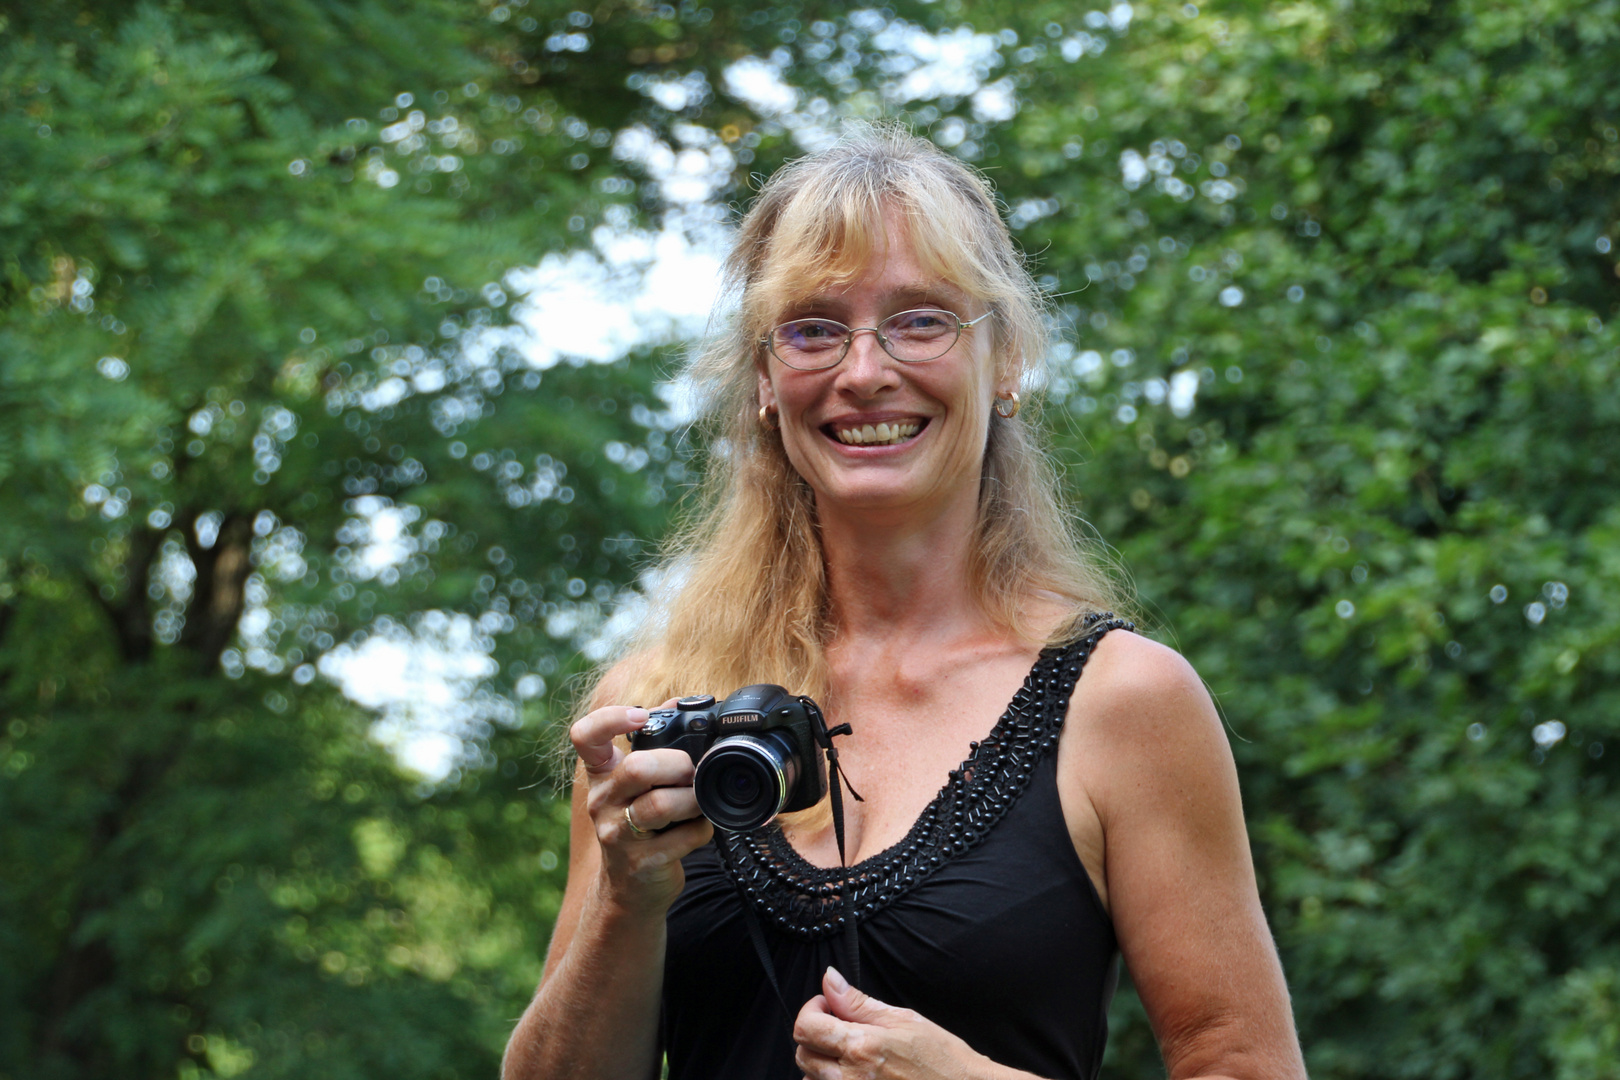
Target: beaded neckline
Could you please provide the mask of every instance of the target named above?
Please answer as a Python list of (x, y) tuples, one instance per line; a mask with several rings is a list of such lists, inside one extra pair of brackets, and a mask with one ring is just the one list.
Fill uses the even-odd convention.
[(777, 822), (747, 833), (716, 833), (715, 845), (721, 860), (742, 895), (762, 920), (799, 937), (823, 937), (842, 930), (846, 920), (841, 888), (847, 879), (858, 921), (880, 911), (950, 861), (979, 844), (1027, 788), (1036, 764), (1056, 746), (1075, 684), (1096, 643), (1110, 630), (1135, 626), (1106, 612), (1086, 616), (1081, 637), (1071, 644), (1044, 649), (1013, 700), (984, 740), (970, 744), (970, 752), (899, 843), (848, 868), (813, 866), (791, 847)]

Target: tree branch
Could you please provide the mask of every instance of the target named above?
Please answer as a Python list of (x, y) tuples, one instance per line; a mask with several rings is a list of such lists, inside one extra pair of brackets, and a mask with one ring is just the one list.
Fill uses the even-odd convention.
[(250, 516), (234, 511), (224, 517), (213, 546), (204, 549), (196, 540), (194, 528), (186, 531), (188, 550), (196, 570), (194, 592), (180, 644), (198, 654), (207, 666), (215, 663), (231, 639), (245, 606), (245, 583), (251, 571), (252, 522)]

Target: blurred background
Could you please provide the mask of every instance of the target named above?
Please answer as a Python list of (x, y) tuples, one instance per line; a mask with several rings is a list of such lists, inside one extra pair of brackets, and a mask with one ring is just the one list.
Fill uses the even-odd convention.
[[(1199, 4), (891, 0), (889, 7), (636, 0), (26, 0), (0, 10), (0, 1078), (494, 1077), (505, 1036), (535, 986), (566, 868), (566, 808), (547, 749), (571, 709), (571, 682), (633, 626), (655, 546), (703, 467), (674, 365), (715, 302), (717, 254), (758, 176), (832, 138), (846, 117), (897, 117), (990, 174), (1060, 324), (1044, 413), (1083, 513), (1130, 569), (1152, 634), (1185, 651), (1208, 681), (1231, 728), (1266, 906), (1284, 959), (1312, 1074), (1322, 1078), (1620, 1077), (1620, 335), (1620, 5), (1614, 0), (1228, 0)], [(1144, 1016), (1127, 986), (1115, 1007), (1109, 1076), (1163, 1075)]]

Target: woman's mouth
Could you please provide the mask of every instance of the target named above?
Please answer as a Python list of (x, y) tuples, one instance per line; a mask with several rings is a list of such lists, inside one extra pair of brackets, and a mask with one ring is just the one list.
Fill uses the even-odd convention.
[(909, 420), (894, 421), (848, 426), (829, 426), (831, 433), (841, 444), (858, 446), (881, 445), (896, 445), (915, 437), (927, 421)]

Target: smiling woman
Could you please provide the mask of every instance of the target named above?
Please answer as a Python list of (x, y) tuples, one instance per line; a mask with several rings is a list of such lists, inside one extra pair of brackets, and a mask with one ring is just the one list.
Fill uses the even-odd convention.
[[(1040, 301), (981, 175), (897, 128), (864, 129), (773, 176), (743, 222), (729, 266), (737, 316), (694, 365), (718, 442), (704, 508), (668, 556), (679, 586), (624, 659), (605, 672), (571, 737), (579, 754), (568, 887), (540, 987), (508, 1046), (507, 1077), (656, 1076), (661, 1053), (672, 1077), (1095, 1077), (1120, 955), (1129, 963), (1173, 1076), (1296, 1077), (1303, 1073), (1281, 972), (1257, 900), (1231, 756), (1203, 685), (1180, 656), (1130, 632), (1101, 565), (1079, 542), (1018, 394), (1046, 351)], [(747, 831), (716, 830), (700, 815), (692, 757), (669, 746), (630, 750), (623, 735), (663, 733), (679, 716), (629, 705), (775, 682), (819, 700), (839, 739), (843, 770), (865, 798), (830, 815), (825, 803)], [(679, 703), (702, 725), (713, 697)]]

